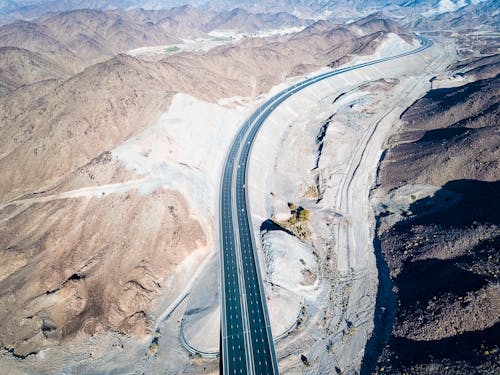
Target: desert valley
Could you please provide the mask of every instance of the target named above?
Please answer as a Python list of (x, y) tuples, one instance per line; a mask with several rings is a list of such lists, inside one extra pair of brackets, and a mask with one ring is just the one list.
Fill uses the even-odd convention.
[(460, 374), (498, 374), (500, 370), (500, 257), (500, 135), (499, 131), (500, 13), (496, 0), (387, 2), (375, 0), (180, 1), (138, 0), (0, 1), (0, 374)]

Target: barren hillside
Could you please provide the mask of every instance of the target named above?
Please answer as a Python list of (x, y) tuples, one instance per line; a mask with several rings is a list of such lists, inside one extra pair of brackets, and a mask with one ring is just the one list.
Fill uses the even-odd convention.
[(0, 46), (10, 46), (19, 47), (41, 54), (55, 62), (70, 69), (75, 73), (87, 66), (126, 51), (140, 47), (182, 43), (184, 39), (192, 39), (205, 36), (213, 30), (228, 29), (238, 32), (244, 32), (305, 26), (313, 21), (300, 19), (288, 13), (266, 14), (253, 14), (240, 9), (218, 12), (203, 10), (188, 5), (180, 7), (156, 11), (152, 10), (136, 9), (125, 11), (120, 9), (110, 10), (79, 9), (56, 13), (49, 13), (30, 21), (20, 21), (0, 27)]
[(69, 72), (64, 68), (59, 66), (37, 54), (21, 48), (13, 47), (0, 47), (0, 93), (4, 95), (17, 89), (22, 86), (50, 79), (61, 79), (69, 76)]
[(473, 373), (498, 374), (499, 354), (498, 342), (500, 307), (498, 296), (498, 271), (500, 267), (498, 255), (500, 224), (499, 168), (500, 150), (498, 101), (499, 89), (499, 68), (496, 57), (483, 57), (454, 64), (455, 73), (465, 74), (470, 80), (485, 75), (492, 77), (455, 87), (431, 90), (407, 110), (403, 116), (403, 127), (389, 142), (389, 148), (380, 167), (378, 185), (386, 194), (379, 204), (379, 246), (388, 266), (394, 294), (379, 303), (391, 307), (391, 299), (396, 305), (387, 309), (389, 314), (395, 313), (390, 339), (379, 360), (378, 369), (393, 373), (427, 374), (432, 373), (467, 374)]

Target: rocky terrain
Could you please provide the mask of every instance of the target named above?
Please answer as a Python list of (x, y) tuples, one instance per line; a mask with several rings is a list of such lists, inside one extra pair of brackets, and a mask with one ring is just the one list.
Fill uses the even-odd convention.
[(393, 284), (392, 291), (378, 301), (384, 315), (395, 314), (388, 345), (383, 350), (376, 369), (380, 372), (422, 374), (436, 373), (455, 374), (498, 374), (500, 356), (498, 344), (500, 310), (498, 276), (500, 268), (498, 255), (500, 227), (499, 202), (500, 175), (498, 163), (500, 156), (498, 99), (500, 84), (499, 55), (488, 55), (463, 60), (451, 66), (450, 74), (465, 78), (470, 82), (456, 87), (433, 89), (405, 111), (399, 131), (388, 140), (388, 149), (379, 168), (376, 198), (378, 205), (378, 237), (375, 243), (388, 265), (387, 275)]
[(114, 56), (119, 53), (140, 47), (182, 43), (184, 39), (190, 39), (206, 36), (210, 32), (216, 30), (237, 30), (243, 32), (305, 26), (313, 21), (303, 20), (284, 12), (276, 14), (253, 14), (241, 9), (218, 12), (202, 10), (189, 6), (156, 11), (143, 9), (126, 11), (118, 9), (106, 11), (87, 9), (80, 9), (57, 13), (49, 13), (31, 21), (24, 20), (0, 26), (0, 46), (19, 47), (41, 55), (45, 58), (74, 73), (78, 72), (88, 66)]
[(37, 82), (55, 79), (61, 79), (69, 76), (69, 72), (63, 68), (46, 59), (38, 54), (25, 49), (14, 47), (0, 47), (0, 95), (5, 96), (9, 93), (18, 89), (23, 86), (29, 85)]
[[(166, 8), (183, 6), (187, 3), (193, 6), (218, 11), (226, 11), (235, 8), (240, 8), (253, 13), (272, 13), (287, 12), (305, 18), (332, 18), (348, 20), (382, 9), (395, 15), (416, 18), (439, 16), (443, 14), (459, 11), (468, 6), (472, 8), (478, 5), (479, 1), (465, 0), (417, 0), (413, 1), (399, 0), (389, 2), (380, 0), (263, 0), (258, 2), (245, 0), (216, 0), (208, 2), (207, 0), (98, 0), (11, 0), (0, 2), (0, 14), (4, 19), (3, 23), (13, 19), (32, 19), (40, 16), (48, 12), (58, 12), (79, 9), (113, 10), (118, 8), (127, 10), (136, 9), (145, 9), (162, 10)], [(491, 5), (495, 1), (489, 0)]]
[(500, 13), (494, 1), (489, 0), (478, 2), (473, 2), (468, 6), (463, 6), (459, 7), (453, 12), (431, 12), (425, 16), (419, 16), (413, 22), (413, 27), (419, 30), (434, 31), (446, 31), (451, 33), (458, 32), (464, 33), (475, 29), (480, 33), (486, 31), (497, 31), (500, 20)]
[[(277, 108), (262, 131), (252, 155), (250, 198), (272, 323), (282, 373), (498, 373), (498, 363), (498, 161), (498, 13), (492, 0), (477, 3), (432, 1), (398, 2), (389, 6), (381, 1), (239, 1), (227, 8), (227, 1), (169, 1), (170, 9), (157, 0), (48, 1), (14, 0), (0, 3), (0, 146), (0, 364), (9, 374), (112, 373), (218, 373), (218, 360), (200, 357), (198, 350), (214, 354), (218, 345), (219, 320), (217, 258), (217, 193), (223, 157), (235, 131), (256, 106), (279, 90), (315, 73), (412, 50), (418, 45), (409, 27), (433, 37), (435, 45), (421, 54), (333, 77), (304, 91)], [(400, 24), (386, 15), (398, 15)]]
[[(57, 346), (72, 347), (95, 336), (126, 335), (137, 340), (148, 340), (185, 286), (183, 267), (198, 268), (214, 246), (216, 186), (218, 165), (222, 164), (223, 150), (211, 150), (209, 141), (199, 144), (190, 136), (180, 138), (181, 130), (169, 134), (180, 120), (167, 120), (168, 129), (158, 128), (162, 114), (186, 104), (177, 94), (189, 95), (212, 111), (222, 111), (219, 101), (224, 98), (243, 98), (227, 107), (244, 105), (289, 77), (305, 74), (355, 55), (370, 54), (392, 37), (411, 49), (411, 35), (379, 13), (345, 26), (327, 21), (314, 23), (300, 32), (271, 38), (246, 39), (202, 52), (169, 54), (154, 63), (122, 54), (95, 64), (94, 60), (137, 45), (138, 40), (126, 36), (144, 33), (150, 18), (166, 19), (155, 11), (132, 17), (120, 12), (74, 11), (42, 17), (33, 22), (24, 21), (4, 26), (0, 30), (3, 57), (1, 82), (4, 94), (0, 99), (0, 172), (1, 290), (0, 343), (8, 358), (25, 358), (28, 367)], [(224, 144), (243, 118), (241, 114), (221, 117), (234, 120), (228, 128), (211, 128)], [(151, 26), (146, 43), (166, 43), (154, 38), (158, 26)], [(148, 147), (158, 130), (164, 143)], [(286, 25), (290, 17), (279, 15), (278, 26)], [(185, 126), (199, 126), (199, 119)], [(191, 7), (177, 12), (196, 12)]]

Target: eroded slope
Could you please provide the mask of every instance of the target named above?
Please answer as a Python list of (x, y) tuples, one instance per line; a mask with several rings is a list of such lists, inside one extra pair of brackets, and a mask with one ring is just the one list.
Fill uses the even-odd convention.
[[(498, 374), (498, 344), (500, 307), (498, 297), (500, 198), (498, 103), (499, 86), (498, 65), (488, 66), (488, 72), (496, 70), (496, 76), (457, 87), (432, 90), (410, 107), (402, 117), (404, 124), (400, 132), (389, 141), (389, 148), (380, 168), (378, 181), (385, 194), (380, 203), (379, 231), (380, 247), (388, 265), (397, 304), (397, 308), (389, 344), (383, 352), (378, 368), (393, 373), (464, 373)], [(457, 65), (463, 68), (468, 62)], [(474, 62), (468, 69), (475, 69)]]

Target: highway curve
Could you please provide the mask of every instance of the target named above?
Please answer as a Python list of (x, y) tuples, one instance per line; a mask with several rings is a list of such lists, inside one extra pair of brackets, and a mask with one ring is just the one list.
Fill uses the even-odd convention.
[(267, 308), (265, 295), (252, 228), (248, 202), (247, 177), (249, 158), (253, 142), (261, 126), (274, 109), (293, 94), (321, 80), (353, 70), (421, 52), (433, 44), (430, 40), (419, 37), (421, 46), (411, 51), (335, 70), (307, 79), (280, 92), (261, 105), (242, 126), (235, 137), (227, 154), (221, 178), (221, 185), (219, 195), (219, 231), (220, 253), (221, 295), (221, 365), (223, 374), (275, 374), (279, 373)]

